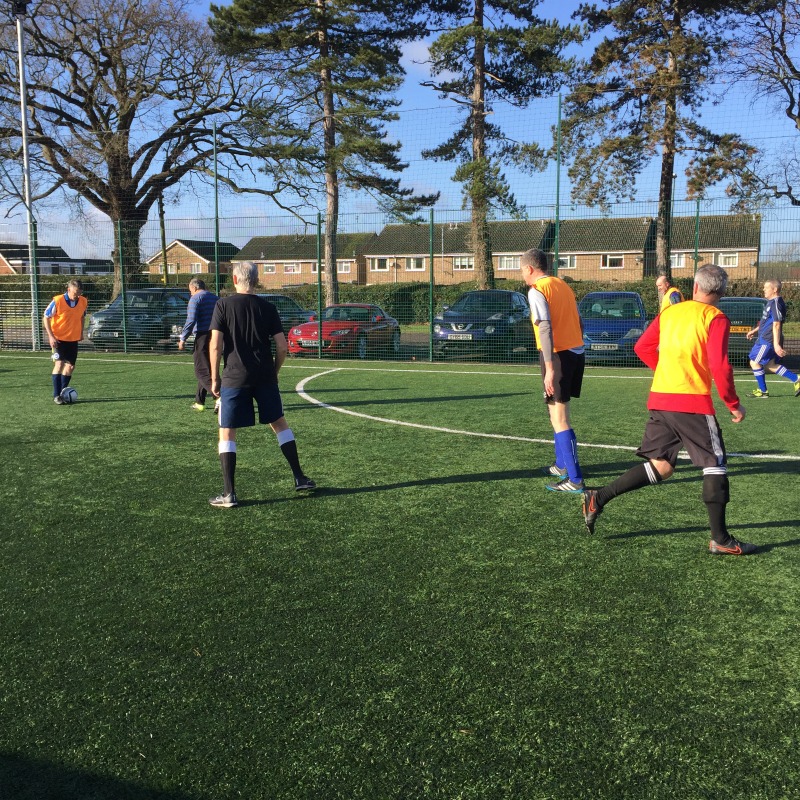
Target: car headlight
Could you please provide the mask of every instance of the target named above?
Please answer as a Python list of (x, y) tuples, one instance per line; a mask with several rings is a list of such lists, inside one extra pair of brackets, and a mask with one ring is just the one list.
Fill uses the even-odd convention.
[(295, 336), (301, 336), (302, 332), (300, 328), (294, 328), (291, 330), (291, 334)]
[(333, 337), (336, 336), (344, 336), (350, 333), (352, 329), (347, 328), (341, 329), (334, 330), (330, 332), (329, 336)]
[(171, 330), (173, 334), (179, 334), (182, 330), (182, 326), (176, 324), (174, 325), (173, 325)]
[(438, 323), (433, 326), (433, 331), (436, 333), (440, 333), (442, 330), (442, 326)]
[(638, 328), (631, 328), (625, 335), (622, 339), (626, 339), (639, 338), (643, 334), (643, 330)]
[(488, 334), (492, 334), (494, 333), (496, 329), (494, 325), (489, 325), (484, 328), (485, 333)]

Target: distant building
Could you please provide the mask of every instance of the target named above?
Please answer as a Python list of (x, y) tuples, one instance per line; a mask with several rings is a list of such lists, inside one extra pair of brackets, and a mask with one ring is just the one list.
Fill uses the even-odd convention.
[[(234, 262), (248, 262), (257, 264), (260, 285), (268, 289), (317, 282), (317, 236), (313, 233), (254, 237), (235, 255)], [(366, 264), (364, 256), (364, 249), (376, 238), (376, 233), (339, 233), (336, 238), (337, 260), (337, 278), (340, 283), (364, 283)]]
[[(215, 241), (208, 241), (184, 239), (176, 239), (166, 246), (166, 255), (167, 273), (171, 275), (182, 274), (207, 274), (215, 272)], [(218, 242), (219, 269), (221, 274), (230, 274), (232, 260), (239, 252), (239, 248), (228, 242)], [(152, 275), (164, 275), (164, 255), (160, 250), (146, 260), (147, 272)]]
[[(36, 261), (39, 274), (46, 275), (54, 274), (67, 275), (104, 274), (114, 271), (111, 259), (71, 258), (61, 247), (55, 246), (38, 245), (36, 249)], [(29, 250), (27, 244), (0, 243), (0, 275), (30, 274)]]

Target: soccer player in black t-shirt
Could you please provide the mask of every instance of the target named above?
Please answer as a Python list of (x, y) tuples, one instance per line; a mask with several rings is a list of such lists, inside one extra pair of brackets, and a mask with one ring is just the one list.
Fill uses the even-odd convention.
[[(292, 470), (297, 491), (315, 489), (316, 483), (304, 475), (300, 466), (294, 434), (285, 420), (278, 384), (278, 373), (287, 355), (287, 344), (278, 313), (274, 305), (255, 294), (257, 283), (257, 268), (255, 264), (239, 263), (234, 266), (232, 278), (237, 293), (221, 299), (216, 304), (211, 324), (210, 357), (212, 394), (220, 399), (219, 422), (219, 451), (224, 487), (222, 494), (209, 500), (212, 506), (229, 508), (238, 505), (234, 481), (236, 462), (236, 429), (255, 425), (254, 403), (258, 406), (259, 424), (269, 424), (277, 436), (278, 443)], [(220, 378), (220, 362), (224, 355), (225, 369)], [(275, 360), (272, 355), (271, 340), (275, 343)]]

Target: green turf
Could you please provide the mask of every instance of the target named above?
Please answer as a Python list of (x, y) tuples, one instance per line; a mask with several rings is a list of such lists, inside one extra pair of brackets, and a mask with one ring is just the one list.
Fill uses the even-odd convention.
[[(592, 538), (583, 529), (578, 498), (545, 492), (538, 468), (552, 461), (551, 436), (534, 368), (290, 361), (281, 376), (287, 418), (295, 431), (304, 468), (322, 487), (313, 496), (298, 496), (271, 431), (261, 427), (240, 432), (237, 509), (211, 509), (206, 500), (221, 489), (213, 413), (192, 413), (193, 372), (187, 358), (81, 357), (73, 382), (81, 397), (75, 407), (56, 407), (50, 396), (47, 357), (0, 355), (0, 401), (4, 410), (0, 491), (0, 796), (5, 800), (120, 800), (507, 798), (526, 800), (590, 798), (796, 798), (798, 775), (800, 499), (800, 405), (787, 381), (771, 380), (769, 401), (751, 401), (742, 426), (723, 422), (728, 451), (767, 458), (732, 457), (729, 523), (736, 536), (763, 545), (760, 554), (744, 559), (711, 558), (697, 471), (683, 460), (669, 483), (622, 497), (606, 508)], [(635, 448), (646, 420), (647, 371), (590, 369), (572, 415), (578, 438), (584, 444)], [(630, 449), (580, 448), (589, 485), (604, 483), (636, 460)], [(366, 417), (316, 406), (293, 391), (303, 379), (310, 398)], [(754, 383), (742, 373), (741, 394)]]

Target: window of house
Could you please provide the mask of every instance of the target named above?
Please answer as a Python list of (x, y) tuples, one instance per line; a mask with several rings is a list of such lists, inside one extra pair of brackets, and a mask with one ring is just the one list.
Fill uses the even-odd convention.
[(388, 271), (388, 259), (384, 258), (370, 258), (370, 271)]
[(474, 256), (453, 256), (453, 271), (464, 270), (474, 270)]
[(347, 274), (351, 273), (353, 262), (351, 261), (338, 261), (337, 264), (337, 272), (341, 274)]
[(409, 257), (405, 259), (406, 263), (406, 271), (423, 271), (425, 268), (425, 257)]
[(719, 266), (727, 268), (732, 267), (738, 267), (738, 252), (718, 252), (714, 254), (713, 264), (714, 263)]
[(601, 269), (620, 269), (624, 267), (624, 255), (601, 254), (601, 263), (600, 265)]
[(296, 263), (288, 262), (290, 263), (284, 263), (284, 274), (297, 274), (301, 272), (301, 268), (300, 264)]
[(685, 254), (681, 253), (672, 253), (670, 256), (670, 265), (671, 269), (680, 269), (685, 267), (686, 263)]
[(519, 269), (520, 261), (520, 256), (503, 255), (498, 258), (498, 271), (503, 270), (511, 270), (515, 271)]
[(171, 274), (176, 274), (178, 265), (175, 263), (168, 263), (167, 265), (168, 273)]
[(576, 269), (577, 264), (576, 261), (576, 255), (573, 254), (569, 255), (559, 255), (558, 263), (558, 267), (559, 271), (566, 269)]
[(195, 274), (203, 272), (203, 264), (199, 262), (195, 262), (190, 265), (190, 271)]
[(275, 263), (268, 263), (263, 265), (263, 274), (274, 274), (276, 271), (276, 267)]

